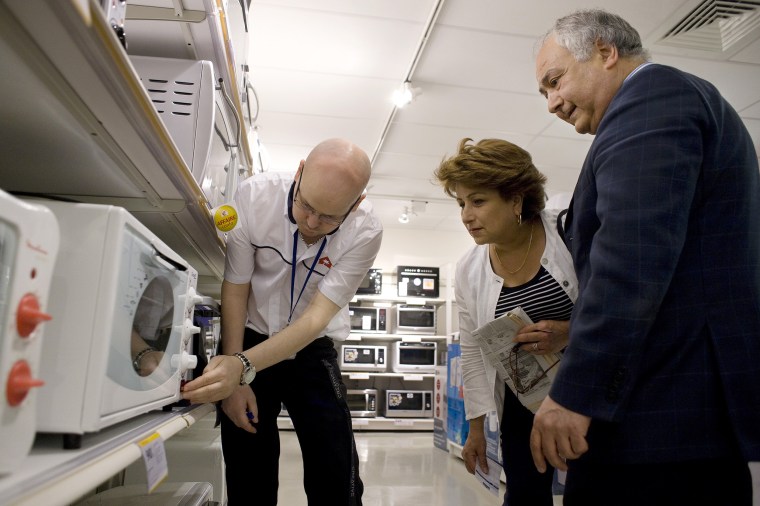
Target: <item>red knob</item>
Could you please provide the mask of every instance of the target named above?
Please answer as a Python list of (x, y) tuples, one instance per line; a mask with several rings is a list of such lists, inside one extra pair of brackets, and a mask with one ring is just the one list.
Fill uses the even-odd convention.
[(36, 296), (32, 294), (25, 294), (22, 298), (18, 305), (16, 322), (18, 332), (21, 337), (28, 337), (40, 323), (51, 320), (52, 317), (48, 314), (41, 311)]
[(31, 388), (38, 387), (45, 385), (43, 381), (32, 377), (30, 367), (26, 361), (20, 360), (15, 363), (11, 368), (6, 387), (6, 395), (9, 406), (17, 406), (24, 400)]

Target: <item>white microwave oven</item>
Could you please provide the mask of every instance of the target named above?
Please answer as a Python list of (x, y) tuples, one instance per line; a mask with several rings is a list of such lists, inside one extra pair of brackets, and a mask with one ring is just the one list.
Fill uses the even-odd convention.
[(403, 417), (428, 418), (432, 417), (433, 409), (433, 391), (407, 390), (386, 390), (386, 403), (385, 416), (390, 418)]
[(78, 448), (84, 433), (93, 432), (143, 413), (171, 404), (180, 399), (180, 386), (185, 371), (195, 367), (198, 359), (185, 350), (191, 346), (191, 335), (201, 330), (192, 321), (194, 305), (202, 300), (195, 293), (198, 273), (125, 209), (113, 206), (44, 201), (57, 217), (62, 239), (51, 287), (49, 308), (53, 316), (41, 354), (41, 377), (51, 387), (42, 390), (38, 396), (37, 415), (37, 431), (63, 434), (65, 448)]
[(349, 389), (347, 392), (347, 403), (352, 417), (362, 417), (360, 418), (375, 417), (378, 415), (378, 391), (375, 389)]
[(39, 362), (44, 331), (50, 318), (48, 304), (49, 290), (59, 243), (59, 231), (56, 219), (48, 209), (22, 201), (0, 190), (0, 386), (3, 394), (0, 403), (0, 439), (4, 448), (0, 452), (0, 474), (12, 472), (27, 455), (33, 443), (35, 432), (37, 387), (42, 387), (39, 377)]
[(392, 370), (399, 373), (434, 373), (437, 365), (437, 344), (434, 342), (409, 342), (397, 341), (394, 346)]
[(381, 345), (349, 345), (345, 344), (341, 346), (340, 362), (341, 370), (364, 371), (385, 371), (387, 367), (387, 346)]
[(435, 307), (427, 305), (418, 305), (400, 304), (396, 306), (395, 325), (395, 332), (401, 334), (430, 335), (435, 335), (436, 331), (437, 319)]
[(388, 333), (391, 328), (390, 322), (388, 317), (390, 312), (389, 308), (368, 307), (355, 305), (349, 305), (349, 311), (350, 329), (351, 333), (376, 334)]

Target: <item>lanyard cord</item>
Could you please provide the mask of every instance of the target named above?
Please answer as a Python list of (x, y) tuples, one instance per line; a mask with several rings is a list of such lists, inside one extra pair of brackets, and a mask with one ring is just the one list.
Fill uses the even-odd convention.
[(290, 324), (294, 311), (313, 272), (316, 265), (320, 258), (326, 244), (327, 237), (323, 238), (322, 242), (316, 255), (312, 263), (298, 297), (293, 304), (295, 280), (298, 238), (298, 230), (296, 229), (293, 235), (293, 245), (291, 269), (291, 284), (290, 297), (291, 303), (290, 314), (288, 320), (288, 324)]

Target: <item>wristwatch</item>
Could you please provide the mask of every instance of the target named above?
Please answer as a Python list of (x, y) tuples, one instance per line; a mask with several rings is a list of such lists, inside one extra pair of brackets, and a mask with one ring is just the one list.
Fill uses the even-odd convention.
[(255, 368), (248, 359), (243, 353), (238, 352), (233, 354), (241, 361), (243, 365), (243, 369), (241, 373), (239, 385), (243, 385), (250, 384), (254, 379), (256, 375), (256, 371)]

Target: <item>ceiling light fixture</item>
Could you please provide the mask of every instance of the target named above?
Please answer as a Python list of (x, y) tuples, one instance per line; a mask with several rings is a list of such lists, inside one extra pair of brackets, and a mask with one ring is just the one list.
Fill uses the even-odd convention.
[(399, 223), (404, 224), (405, 224), (409, 223), (410, 219), (409, 213), (410, 215), (409, 207), (405, 206), (403, 211), (399, 217), (398, 219)]
[(417, 215), (425, 212), (427, 201), (412, 200), (408, 206), (404, 206), (403, 211), (399, 217), (398, 220), (400, 223), (405, 224), (409, 223), (411, 216), (417, 216)]
[(402, 108), (411, 103), (421, 92), (421, 88), (413, 88), (410, 81), (404, 81), (400, 88), (395, 91), (392, 98), (394, 105), (398, 108)]

